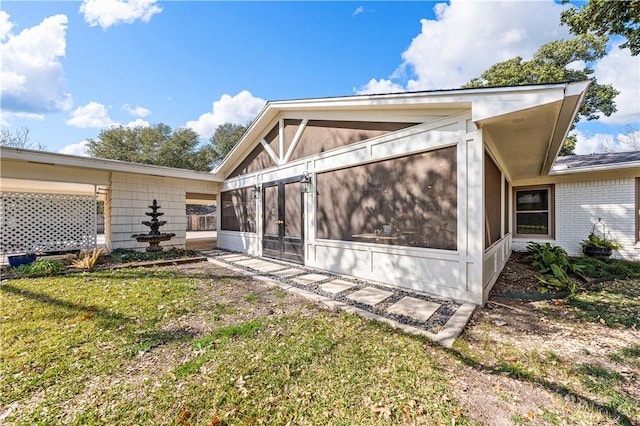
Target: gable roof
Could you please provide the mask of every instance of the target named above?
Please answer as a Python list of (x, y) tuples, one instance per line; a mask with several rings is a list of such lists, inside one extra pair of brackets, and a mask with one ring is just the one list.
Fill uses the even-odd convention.
[(635, 167), (640, 168), (640, 151), (631, 151), (627, 152), (620, 152), (567, 156), (559, 157), (553, 166), (550, 174), (554, 175), (559, 174), (585, 172), (616, 169), (629, 168)]
[[(268, 102), (236, 145), (212, 172), (224, 178), (228, 177), (237, 166), (259, 144), (261, 139), (283, 118), (310, 118), (320, 116), (330, 116), (335, 120), (342, 114), (357, 114), (369, 121), (379, 121), (384, 114), (399, 113), (418, 116), (426, 112), (441, 110), (470, 111), (473, 121), (478, 127), (495, 136), (495, 140), (510, 140), (509, 144), (504, 143), (495, 150), (503, 150), (503, 165), (522, 156), (523, 149), (534, 145), (520, 136), (525, 125), (529, 134), (535, 134), (537, 152), (531, 154), (525, 168), (520, 162), (509, 170), (518, 178), (544, 175), (548, 173), (558, 153), (588, 89), (590, 81), (583, 82), (544, 84), (520, 86), (478, 88), (335, 97)], [(519, 127), (523, 117), (530, 115), (533, 110), (532, 120)], [(546, 106), (544, 112), (539, 109)]]

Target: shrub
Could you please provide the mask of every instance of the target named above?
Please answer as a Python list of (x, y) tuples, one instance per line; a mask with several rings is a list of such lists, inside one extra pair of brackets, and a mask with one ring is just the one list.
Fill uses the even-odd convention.
[(45, 259), (43, 260), (38, 260), (32, 263), (24, 265), (19, 266), (16, 270), (18, 272), (25, 275), (30, 276), (52, 275), (64, 270), (64, 265), (62, 261), (56, 260), (49, 260)]
[(98, 260), (104, 253), (103, 249), (98, 249), (94, 248), (92, 252), (85, 252), (81, 254), (80, 258), (71, 260), (71, 263), (74, 267), (82, 269), (92, 269), (95, 265)]
[(580, 245), (584, 248), (589, 247), (601, 247), (610, 250), (616, 250), (622, 247), (614, 240), (608, 240), (605, 238), (599, 236), (593, 232), (591, 232), (588, 237), (588, 238), (582, 241)]
[(576, 292), (578, 287), (576, 282), (569, 274), (585, 279), (583, 270), (584, 266), (574, 262), (569, 257), (565, 250), (558, 246), (553, 246), (549, 243), (542, 244), (530, 242), (527, 247), (529, 255), (527, 257), (533, 266), (538, 268), (541, 275), (537, 277), (540, 283), (539, 291), (543, 293), (551, 291), (569, 291), (572, 295)]

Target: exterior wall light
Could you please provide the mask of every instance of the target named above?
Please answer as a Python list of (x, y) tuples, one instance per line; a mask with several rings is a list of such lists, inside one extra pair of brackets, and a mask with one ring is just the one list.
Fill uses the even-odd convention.
[(251, 191), (252, 191), (252, 198), (255, 199), (260, 199), (261, 188), (259, 184), (255, 184)]
[(305, 171), (300, 181), (300, 189), (302, 193), (310, 193), (311, 191), (311, 183), (312, 183), (310, 175), (308, 171)]

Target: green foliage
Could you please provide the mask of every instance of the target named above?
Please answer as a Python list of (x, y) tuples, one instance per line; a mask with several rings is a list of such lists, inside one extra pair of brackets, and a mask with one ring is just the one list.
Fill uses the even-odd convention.
[(158, 252), (150, 252), (127, 249), (114, 249), (111, 253), (111, 258), (114, 262), (121, 263), (158, 260), (169, 259), (184, 258), (198, 255), (195, 251), (175, 248)]
[(614, 240), (608, 240), (605, 238), (599, 236), (593, 232), (591, 232), (588, 237), (580, 243), (583, 248), (588, 247), (600, 247), (605, 248), (611, 250), (616, 250), (622, 247)]
[[(578, 36), (569, 40), (556, 40), (544, 45), (539, 49), (531, 60), (526, 61), (521, 57), (517, 57), (495, 64), (481, 74), (480, 78), (475, 78), (462, 87), (509, 86), (531, 84), (569, 82), (592, 80), (593, 84), (588, 90), (584, 104), (575, 120), (583, 119), (591, 120), (598, 119), (602, 113), (608, 117), (616, 111), (614, 97), (620, 93), (609, 84), (599, 84), (593, 75), (594, 71), (590, 64), (606, 55), (606, 38), (590, 34)], [(573, 154), (571, 147), (567, 145), (561, 154), (565, 155)], [(578, 63), (585, 63), (582, 69), (576, 69), (572, 65)], [(575, 139), (568, 142), (575, 146)]]
[(575, 155), (575, 149), (577, 141), (577, 137), (574, 135), (568, 135), (565, 139), (565, 140), (561, 149), (559, 153), (559, 156), (564, 156)]
[(590, 257), (584, 257), (575, 259), (574, 262), (581, 265), (582, 269), (586, 276), (594, 278), (614, 278), (618, 279), (631, 278), (640, 278), (640, 262), (635, 262), (618, 259), (613, 259)]
[(34, 262), (29, 264), (21, 265), (17, 268), (15, 268), (18, 273), (23, 274), (29, 276), (43, 276), (52, 275), (57, 273), (65, 269), (64, 263), (58, 260), (52, 260), (44, 259), (42, 260), (38, 260)]
[[(636, 1), (591, 0), (579, 6), (573, 6), (569, 9), (562, 12), (561, 19), (562, 24), (569, 26), (571, 32), (578, 35), (592, 33), (602, 36), (620, 35), (627, 40), (618, 47), (629, 48), (633, 56), (640, 54), (640, 3)], [(569, 1), (563, 0), (563, 4)]]
[(173, 131), (170, 126), (161, 123), (152, 127), (140, 126), (131, 127), (117, 126), (102, 130), (96, 139), (89, 139), (88, 144), (90, 156), (145, 164), (203, 171), (209, 171), (211, 167), (210, 147), (199, 147), (200, 142), (198, 134), (189, 128), (181, 128)]
[(565, 250), (558, 246), (553, 246), (549, 243), (542, 244), (530, 242), (527, 247), (529, 254), (527, 258), (533, 266), (538, 268), (541, 274), (538, 278), (541, 284), (539, 290), (543, 293), (551, 291), (567, 291), (572, 294), (576, 292), (578, 288), (576, 281), (570, 277), (570, 274), (578, 277), (585, 278), (582, 265), (574, 262), (569, 258)]
[(233, 148), (237, 143), (248, 128), (250, 124), (242, 125), (230, 123), (226, 123), (217, 127), (210, 139), (211, 145), (211, 158), (213, 163), (216, 164), (220, 163)]

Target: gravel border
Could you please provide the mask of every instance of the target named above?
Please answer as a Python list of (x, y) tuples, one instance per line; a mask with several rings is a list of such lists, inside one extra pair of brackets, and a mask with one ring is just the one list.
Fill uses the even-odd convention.
[[(219, 262), (244, 270), (253, 274), (264, 276), (287, 285), (311, 292), (397, 322), (424, 330), (434, 334), (438, 333), (458, 310), (462, 304), (449, 299), (441, 299), (410, 290), (392, 287), (368, 281), (336, 274), (326, 271), (307, 267), (303, 265), (292, 264), (273, 259), (268, 259), (243, 253), (221, 249), (216, 249), (206, 253), (207, 257), (212, 258)], [(418, 320), (412, 317), (387, 312), (388, 308), (406, 296), (441, 305), (427, 321)], [(348, 298), (347, 296), (366, 287), (371, 287), (382, 290), (393, 292), (393, 295), (382, 302), (374, 306), (361, 303)], [(249, 259), (255, 259), (282, 266), (282, 268), (274, 271), (266, 272), (237, 263)], [(324, 292), (319, 286), (337, 279), (356, 285), (346, 290), (338, 293)], [(326, 279), (306, 285), (298, 283), (293, 279), (301, 276), (314, 273), (327, 276)], [(300, 269), (301, 273), (284, 277), (278, 276), (276, 272), (291, 268)], [(220, 258), (228, 255), (240, 255), (247, 258), (235, 261), (230, 261)]]

